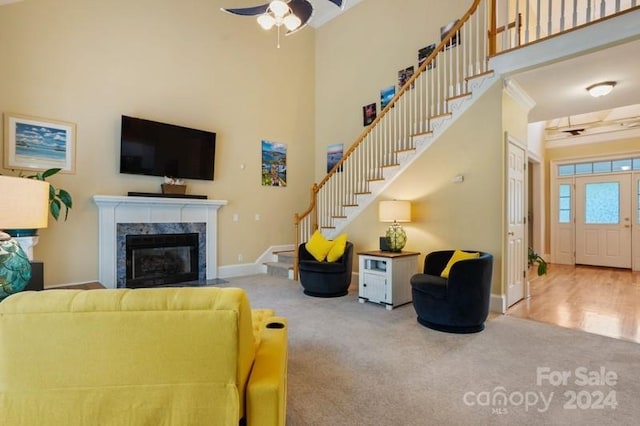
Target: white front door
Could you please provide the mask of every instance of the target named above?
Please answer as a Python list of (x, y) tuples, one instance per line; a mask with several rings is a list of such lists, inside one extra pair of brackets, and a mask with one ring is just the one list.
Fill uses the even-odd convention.
[(576, 264), (625, 268), (631, 268), (631, 174), (616, 174), (607, 176), (592, 176), (576, 177)]
[(519, 146), (509, 142), (507, 163), (508, 167), (507, 210), (508, 225), (507, 234), (506, 282), (507, 290), (507, 307), (512, 305), (524, 297), (524, 293), (526, 266), (526, 242), (525, 238), (526, 226), (526, 200), (525, 169), (527, 161), (525, 150)]

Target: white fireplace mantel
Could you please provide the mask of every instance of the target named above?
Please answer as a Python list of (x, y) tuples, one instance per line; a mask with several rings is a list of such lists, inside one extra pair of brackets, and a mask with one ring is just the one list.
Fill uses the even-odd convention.
[(227, 204), (227, 200), (217, 200), (131, 196), (94, 195), (93, 199), (99, 209), (99, 282), (108, 288), (117, 288), (117, 252), (116, 229), (118, 223), (190, 223), (201, 222), (206, 223), (206, 279), (217, 279), (217, 212), (219, 208)]

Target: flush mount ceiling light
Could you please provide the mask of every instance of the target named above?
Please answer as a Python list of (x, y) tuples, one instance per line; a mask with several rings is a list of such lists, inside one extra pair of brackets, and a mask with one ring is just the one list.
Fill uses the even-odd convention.
[(594, 84), (586, 88), (590, 95), (594, 97), (601, 97), (606, 95), (610, 93), (616, 84), (616, 81), (608, 81)]
[[(257, 16), (258, 23), (264, 30), (269, 30), (275, 26), (278, 32), (278, 49), (280, 46), (280, 27), (284, 25), (287, 30), (286, 35), (289, 35), (302, 28), (307, 24), (313, 13), (313, 5), (307, 0), (291, 0), (287, 1), (275, 0), (259, 6), (244, 8), (227, 9), (223, 8), (222, 10), (229, 13), (242, 16)], [(344, 0), (328, 0), (342, 9)]]

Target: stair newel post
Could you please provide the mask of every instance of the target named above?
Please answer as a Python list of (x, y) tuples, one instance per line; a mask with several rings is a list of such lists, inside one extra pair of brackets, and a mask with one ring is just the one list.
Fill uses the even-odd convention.
[(496, 41), (497, 33), (497, 11), (496, 0), (490, 0), (490, 18), (489, 41), (489, 55), (490, 57), (495, 55), (497, 51)]
[(298, 213), (294, 213), (294, 229), (295, 233), (294, 244), (294, 250), (293, 273), (293, 279), (297, 281), (298, 279), (298, 247), (300, 243), (300, 223), (301, 219)]
[(319, 226), (318, 223), (318, 215), (317, 200), (319, 189), (318, 185), (314, 183), (311, 192), (312, 214), (312, 228), (311, 233), (316, 230), (317, 230)]

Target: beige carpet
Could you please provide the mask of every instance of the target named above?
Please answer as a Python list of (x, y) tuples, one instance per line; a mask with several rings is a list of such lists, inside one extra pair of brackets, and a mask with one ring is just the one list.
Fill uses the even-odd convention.
[[(427, 329), (416, 322), (413, 307), (409, 304), (391, 311), (372, 303), (360, 304), (357, 300), (357, 285), (353, 282), (349, 296), (331, 299), (314, 298), (304, 295), (298, 282), (262, 275), (229, 279), (225, 285), (245, 288), (254, 307), (270, 307), (289, 320), (288, 425), (543, 425), (633, 425), (640, 419), (640, 345), (632, 343), (502, 315), (487, 322), (484, 332), (468, 335), (448, 334)], [(563, 373), (567, 380), (551, 383), (551, 379), (560, 378)], [(546, 369), (548, 375), (539, 377), (538, 369)]]

